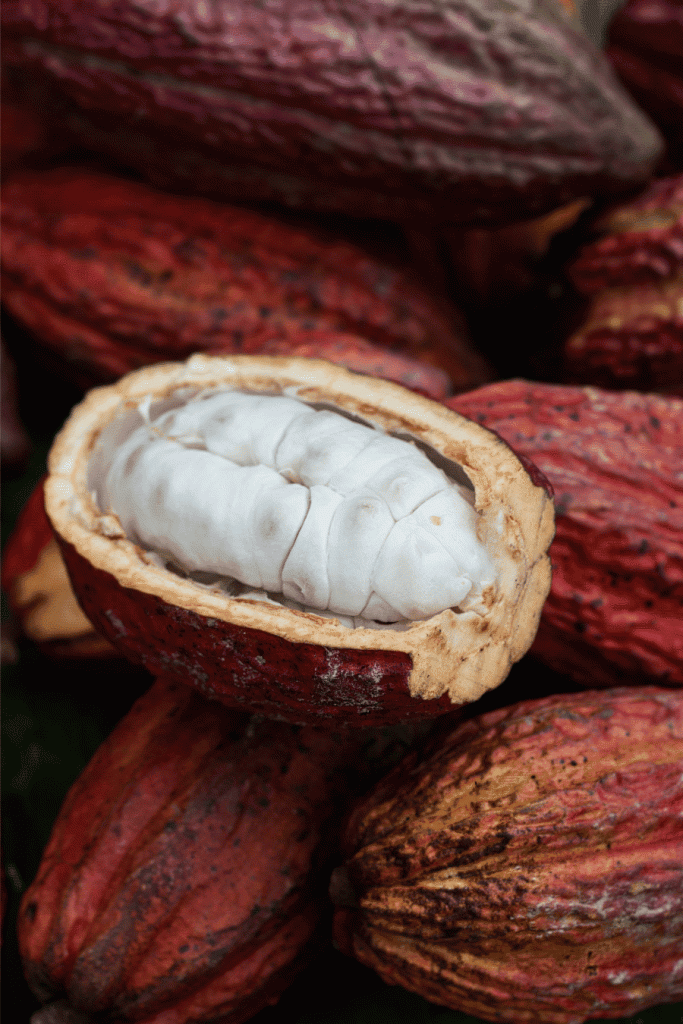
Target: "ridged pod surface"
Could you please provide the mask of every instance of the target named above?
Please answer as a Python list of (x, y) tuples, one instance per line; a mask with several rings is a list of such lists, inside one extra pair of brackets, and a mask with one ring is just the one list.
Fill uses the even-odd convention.
[(588, 1018), (631, 1017), (649, 1006), (683, 998), (683, 694), (652, 686), (554, 696), (491, 712), (462, 724), (425, 757), (409, 754), (352, 813), (345, 834), (346, 864), (333, 874), (332, 895), (343, 904), (336, 917), (337, 943), (391, 983), (401, 985), (435, 1002), (489, 1021), (578, 1024)]
[(112, 381), (134, 368), (199, 352), (285, 352), (301, 345), (370, 373), (379, 371), (441, 398), (490, 380), (490, 369), (469, 344), (460, 312), (430, 296), (407, 272), (374, 257), (351, 243), (256, 212), (205, 200), (162, 193), (142, 184), (81, 167), (63, 167), (48, 171), (16, 173), (3, 187), (3, 294), (8, 309), (43, 345), (56, 354), (71, 379), (77, 374), (88, 385)]
[(568, 276), (576, 288), (591, 301), (579, 326), (566, 341), (564, 350), (567, 373), (578, 382), (613, 387), (629, 387), (683, 394), (683, 178), (683, 174), (654, 181), (637, 199), (617, 207), (601, 217), (593, 227), (594, 241), (586, 245), (568, 268)]
[[(365, 377), (317, 360), (242, 356), (218, 358), (197, 355), (184, 364), (161, 364), (138, 371), (108, 388), (94, 389), (73, 413), (52, 448), (45, 506), (61, 545), (74, 590), (88, 618), (118, 649), (156, 674), (172, 673), (231, 704), (295, 721), (333, 720), (368, 725), (432, 716), (472, 700), (500, 682), (531, 643), (550, 582), (546, 551), (553, 533), (552, 503), (542, 485), (535, 484), (518, 458), (503, 441), (439, 404), (388, 382)], [(201, 392), (219, 388), (294, 396), (307, 403), (341, 411), (387, 433), (414, 440), (472, 490), (476, 527), (496, 565), (496, 581), (484, 589), (478, 609), (449, 608), (414, 622), (346, 624), (308, 609), (291, 607), (247, 593), (238, 597), (173, 572), (125, 536), (117, 516), (104, 512), (94, 500), (88, 475), (93, 448), (105, 427), (115, 429), (147, 396), (156, 401), (181, 393)]]
[(69, 1008), (119, 1021), (143, 1021), (147, 1024), (178, 1024), (214, 1020), (238, 1024), (278, 997), (313, 950), (325, 906), (323, 866), (330, 854), (331, 817), (347, 794), (344, 770), (361, 748), (358, 738), (258, 720), (208, 700), (186, 685), (159, 679), (122, 719), (71, 788), (60, 811), (36, 877), (22, 898), (18, 927), (23, 966), (32, 991), (43, 1001), (67, 997)]
[(683, 165), (683, 136), (681, 132), (681, 122), (683, 118), (683, 6), (679, 0), (627, 0), (617, 10), (608, 27), (605, 49), (605, 53), (621, 79), (642, 109), (648, 112), (665, 136), (669, 147), (667, 155), (672, 165), (680, 170)]
[(90, 0), (76, 4), (59, 0), (10, 0), (3, 5), (3, 42), (6, 66), (21, 69), (33, 88), (42, 83), (41, 105), (63, 96), (66, 106), (57, 107), (63, 128), (87, 148), (101, 151), (175, 188), (254, 200), (274, 200), (289, 206), (406, 221), (490, 223), (529, 218), (577, 197), (625, 188), (647, 177), (662, 145), (656, 131), (618, 82), (604, 56), (590, 43), (566, 5), (558, 0), (453, 0), (386, 4), (378, 0), (352, 0), (323, 7), (313, 0), (270, 0), (265, 4), (152, 0), (148, 2)]
[(677, 398), (512, 380), (493, 384), (449, 401), (458, 410), (499, 433), (516, 451), (529, 457), (549, 478), (555, 493), (556, 533), (550, 551), (553, 568), (552, 585), (532, 651), (552, 667), (589, 686), (656, 680), (665, 685), (683, 686), (683, 463), (683, 401)]
[(39, 646), (47, 656), (62, 658), (112, 658), (117, 656), (116, 650), (98, 634), (79, 606), (72, 589), (59, 546), (44, 508), (44, 479), (41, 479), (23, 507), (3, 548), (2, 569), (2, 588), (8, 598), (10, 607), (24, 635)]

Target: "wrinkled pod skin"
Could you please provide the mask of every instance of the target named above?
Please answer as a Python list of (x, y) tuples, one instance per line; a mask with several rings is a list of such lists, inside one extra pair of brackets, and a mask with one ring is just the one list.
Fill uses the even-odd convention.
[(678, 170), (683, 169), (683, 135), (680, 130), (683, 117), (683, 23), (680, 0), (626, 0), (617, 10), (608, 27), (604, 51), (619, 77), (642, 110), (647, 111), (664, 136), (668, 146), (664, 164)]
[(3, 548), (1, 583), (12, 611), (24, 635), (39, 646), (42, 652), (50, 657), (71, 659), (92, 658), (114, 659), (119, 656), (111, 644), (98, 634), (81, 609), (76, 599), (44, 505), (44, 477), (38, 483), (24, 505)]
[(200, 351), (315, 355), (372, 375), (390, 378), (440, 399), (491, 380), (490, 369), (471, 345), (461, 312), (423, 288), (408, 269), (371, 255), (355, 244), (267, 214), (187, 196), (173, 195), (87, 167), (71, 166), (15, 174), (3, 184), (3, 298), (10, 312), (32, 335), (56, 366), (85, 387), (112, 381), (138, 367)]
[(87, 150), (103, 152), (168, 187), (243, 201), (273, 201), (294, 208), (417, 222), (493, 224), (535, 216), (580, 196), (617, 192), (647, 178), (661, 150), (661, 138), (616, 79), (606, 59), (587, 38), (566, 4), (555, 0), (428, 0), (423, 4), (350, 1), (324, 10), (312, 0), (276, 0), (263, 9), (250, 3), (153, 3), (47, 0), (7, 0), (3, 5), (3, 41), (5, 65), (22, 72), (34, 104), (51, 110), (66, 132)]
[(471, 719), (439, 742), (426, 757), (409, 754), (352, 812), (343, 837), (346, 863), (332, 874), (331, 896), (340, 904), (335, 921), (337, 945), (374, 969), (389, 983), (400, 985), (435, 1002), (488, 1021), (577, 1024), (589, 1018), (630, 1017), (650, 1006), (683, 998), (683, 857), (683, 694), (655, 687), (583, 692), (524, 702)]
[(139, 1021), (148, 1024), (191, 1024), (208, 1020), (237, 1024), (275, 1000), (315, 949), (327, 911), (324, 890), (335, 820), (353, 790), (365, 789), (381, 771), (384, 759), (406, 749), (391, 738), (360, 731), (350, 734), (273, 723), (230, 710), (181, 683), (159, 678), (104, 741), (65, 799), (35, 878), (22, 900), (18, 923), (20, 948), (27, 980), (38, 999), (51, 1002), (35, 1020), (65, 1020), (77, 1010), (94, 1020)]
[(679, 471), (683, 462), (683, 401), (676, 397), (512, 380), (495, 383), (449, 401), (454, 408), (500, 434), (517, 452), (527, 456), (550, 479), (555, 495), (556, 529), (550, 552), (553, 568), (552, 585), (531, 652), (549, 666), (588, 688), (653, 682), (669, 686), (683, 686), (683, 485)]
[(683, 395), (683, 174), (654, 180), (644, 192), (629, 203), (620, 204), (601, 216), (591, 229), (594, 239), (588, 242), (569, 266), (567, 273), (574, 286), (588, 300), (581, 321), (564, 344), (566, 380), (614, 388), (631, 388)]

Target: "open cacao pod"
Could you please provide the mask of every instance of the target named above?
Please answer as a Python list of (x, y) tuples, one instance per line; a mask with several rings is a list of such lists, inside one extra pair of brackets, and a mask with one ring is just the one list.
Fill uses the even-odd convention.
[(588, 1018), (630, 1017), (653, 1005), (683, 998), (683, 770), (683, 693), (645, 686), (554, 696), (491, 712), (462, 724), (426, 756), (409, 754), (352, 813), (345, 834), (346, 864), (334, 873), (331, 893), (341, 906), (335, 918), (338, 945), (378, 972), (386, 982), (403, 986), (435, 1002), (489, 1021), (578, 1024)]
[[(93, 390), (74, 411), (53, 445), (45, 491), (47, 511), (59, 540), (75, 592), (88, 618), (115, 647), (156, 674), (169, 673), (235, 706), (299, 722), (330, 719), (367, 725), (432, 716), (473, 700), (502, 681), (533, 640), (551, 580), (546, 552), (553, 534), (552, 500), (500, 438), (438, 404), (389, 382), (374, 380), (316, 360), (194, 355), (187, 363), (161, 364), (132, 373), (114, 385)], [(170, 520), (229, 459), (190, 450), (209, 444), (206, 425), (186, 432), (176, 423), (217, 408), (215, 424), (233, 416), (220, 411), (227, 392), (230, 402), (277, 400), (312, 417), (314, 409), (330, 418), (318, 440), (319, 426), (278, 428), (288, 444), (284, 473), (297, 490), (273, 491), (275, 505), (261, 505), (247, 485), (228, 500), (211, 485), (200, 507), (181, 511), (176, 534)], [(316, 481), (317, 465), (340, 459), (330, 484), (361, 466), (330, 435), (342, 424), (359, 456), (398, 446), (396, 459), (410, 458), (410, 468), (393, 477), (380, 463), (343, 497)], [(212, 556), (228, 542), (243, 552), (246, 522), (260, 524), (248, 557), (261, 565), (256, 578), (211, 566), (186, 551), (185, 543), (207, 544)], [(158, 479), (149, 438), (187, 462), (186, 483), (172, 497), (168, 478)], [(301, 498), (305, 519), (294, 519), (292, 548), (274, 548), (289, 514), (284, 505)], [(257, 410), (249, 445), (266, 447), (274, 430)], [(152, 517), (149, 530), (128, 515), (144, 504)], [(108, 480), (124, 481), (127, 495), (117, 507)], [(267, 472), (250, 448), (243, 465)], [(430, 489), (415, 498), (423, 473)], [(327, 587), (329, 605), (312, 600)], [(385, 490), (374, 480), (391, 478)], [(229, 446), (236, 434), (221, 434)], [(176, 427), (160, 426), (170, 416)]]
[(159, 3), (46, 0), (7, 0), (3, 5), (3, 47), (6, 66), (22, 71), (37, 106), (50, 109), (65, 131), (88, 150), (103, 152), (164, 186), (227, 198), (274, 201), (295, 208), (431, 223), (497, 223), (528, 218), (581, 196), (613, 192), (646, 179), (662, 145), (657, 133), (617, 80), (604, 56), (590, 43), (563, 0), (428, 0), (421, 4), (346, 1), (323, 9), (315, 0), (277, 0), (262, 8), (249, 2)]

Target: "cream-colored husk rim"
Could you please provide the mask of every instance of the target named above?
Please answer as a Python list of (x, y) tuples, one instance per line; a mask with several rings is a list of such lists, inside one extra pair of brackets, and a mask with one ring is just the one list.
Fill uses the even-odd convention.
[[(72, 413), (55, 440), (50, 454), (45, 507), (56, 531), (92, 564), (114, 576), (121, 586), (145, 592), (206, 617), (272, 633), (294, 642), (313, 643), (326, 647), (404, 651), (414, 660), (409, 684), (412, 695), (431, 699), (448, 691), (455, 704), (471, 701), (504, 679), (511, 665), (530, 647), (550, 584), (550, 567), (546, 553), (554, 532), (552, 503), (543, 489), (535, 486), (514, 453), (490, 431), (439, 404), (395, 384), (358, 374), (324, 361), (283, 357), (194, 355), (186, 362), (157, 364), (129, 374), (115, 384), (90, 391)], [(160, 400), (182, 389), (199, 391), (216, 387), (240, 389), (260, 393), (289, 394), (308, 402), (335, 406), (393, 434), (411, 436), (462, 468), (474, 487), (475, 501), (487, 545), (500, 572), (495, 591), (484, 595), (488, 613), (446, 611), (398, 630), (393, 628), (351, 629), (334, 618), (252, 599), (230, 598), (160, 567), (123, 534), (115, 516), (103, 515), (88, 490), (88, 464), (99, 434), (109, 423), (150, 395)]]

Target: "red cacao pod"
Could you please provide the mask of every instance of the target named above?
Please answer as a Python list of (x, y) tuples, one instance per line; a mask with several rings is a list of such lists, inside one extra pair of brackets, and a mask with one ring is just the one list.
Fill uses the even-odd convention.
[(577, 1024), (588, 1018), (626, 1017), (659, 1003), (683, 997), (683, 858), (683, 694), (653, 687), (554, 696), (491, 712), (462, 724), (425, 757), (409, 755), (352, 813), (345, 834), (346, 865), (333, 875), (332, 895), (350, 905), (337, 911), (336, 934), (339, 945), (379, 972), (385, 981), (406, 987), (433, 1001), (485, 1020)]
[(667, 139), (669, 161), (680, 169), (683, 165), (683, 137), (681, 131), (683, 116), (683, 5), (680, 0), (627, 0), (619, 8), (608, 26), (605, 53), (623, 82), (642, 108), (651, 116)]
[(591, 298), (580, 324), (564, 344), (565, 364), (569, 378), (579, 382), (611, 387), (629, 387), (683, 394), (683, 174), (653, 182), (645, 192), (632, 202), (617, 207), (601, 217), (593, 227), (597, 239), (586, 246), (568, 269), (569, 278), (581, 293)]
[(2, 135), (1, 162), (4, 174), (11, 168), (22, 164), (27, 157), (46, 148), (46, 137), (45, 126), (30, 107), (3, 99), (1, 107)]
[(177, 188), (252, 200), (274, 200), (289, 206), (408, 221), (483, 223), (524, 219), (586, 194), (614, 191), (646, 178), (661, 147), (656, 132), (616, 80), (606, 59), (589, 41), (563, 3), (486, 0), (411, 5), (349, 2), (323, 13), (313, 0), (277, 0), (263, 9), (248, 3), (178, 3), (171, 14), (165, 4), (120, 0), (114, 8), (101, 0), (73, 4), (58, 0), (10, 0), (3, 5), (3, 41), (7, 66), (24, 70), (33, 90), (42, 81), (41, 104), (60, 96), (66, 101), (56, 116), (80, 143)]
[(24, 635), (34, 642), (49, 656), (64, 658), (116, 657), (117, 651), (98, 634), (76, 601), (61, 553), (45, 510), (43, 480), (39, 482), (21, 511), (3, 550), (2, 569), (2, 588), (7, 595), (11, 609)]
[(346, 793), (343, 768), (361, 749), (359, 738), (255, 720), (208, 700), (188, 686), (159, 679), (133, 707), (98, 750), (65, 799), (35, 879), (23, 896), (18, 923), (20, 947), (28, 983), (41, 1001), (66, 996), (72, 1009), (113, 1020), (184, 1024), (217, 1019), (236, 1024), (277, 999), (309, 952), (325, 907), (322, 869), (327, 859), (331, 816)]
[(683, 487), (680, 470), (683, 458), (683, 401), (677, 398), (512, 380), (493, 384), (448, 401), (459, 411), (496, 431), (517, 451), (528, 456), (549, 479), (555, 492), (556, 534), (550, 550), (554, 576), (532, 652), (556, 670), (569, 674), (584, 685), (595, 686), (653, 678), (665, 685), (683, 685)]
[[(124, 654), (156, 674), (175, 673), (229, 704), (300, 723), (335, 719), (343, 723), (375, 725), (436, 715), (475, 699), (502, 680), (532, 641), (550, 581), (546, 551), (553, 533), (552, 502), (519, 460), (501, 440), (435, 402), (390, 383), (355, 374), (319, 360), (257, 356), (210, 357), (198, 354), (184, 364), (170, 363), (145, 368), (108, 387), (93, 390), (74, 411), (53, 445), (46, 491), (47, 510), (61, 545), (74, 590), (88, 618)], [(342, 613), (308, 601), (286, 602), (280, 579), (268, 587), (236, 576), (247, 589), (235, 589), (235, 570), (214, 576), (175, 570), (151, 540), (149, 550), (128, 535), (109, 500), (95, 497), (90, 485), (147, 403), (184, 402), (191, 395), (225, 396), (225, 392), (256, 396), (283, 396), (357, 420), (380, 443), (401, 441), (401, 452), (421, 450), (426, 466), (438, 467), (449, 495), (458, 486), (468, 489), (467, 518), (476, 534), (466, 536), (461, 547), (484, 545), (493, 574), (466, 588), (479, 596), (472, 606), (464, 595), (409, 617), (362, 616), (365, 596), (355, 612)], [(332, 527), (323, 534), (315, 565), (348, 565), (349, 591), (355, 601), (380, 558), (376, 551), (360, 558), (357, 519), (352, 515), (332, 556)], [(401, 593), (408, 586), (427, 593), (441, 565), (452, 566), (442, 545), (427, 566), (401, 562), (395, 580)], [(231, 488), (218, 488), (181, 528), (184, 541), (209, 507), (222, 508)], [(245, 505), (241, 499), (221, 521), (236, 527)], [(447, 531), (454, 520), (435, 515), (426, 526)], [(178, 505), (171, 495), (156, 506), (156, 515)], [(290, 548), (282, 548), (267, 564), (281, 564)], [(252, 502), (249, 522), (261, 522), (259, 508)], [(297, 523), (303, 545), (310, 545), (311, 534)], [(423, 549), (410, 537), (400, 552)], [(211, 552), (222, 552), (226, 540), (210, 541)], [(264, 528), (272, 532), (271, 517), (263, 515)], [(175, 493), (195, 494), (197, 484)]]
[(4, 340), (0, 339), (0, 416), (0, 452), (3, 469), (14, 471), (23, 469), (31, 451), (31, 442), (19, 414), (15, 365), (5, 345)]
[(15, 167), (41, 165), (63, 152), (69, 145), (65, 142), (64, 133), (55, 130), (55, 124), (37, 107), (21, 100), (21, 90), (17, 88), (5, 65), (0, 69), (1, 79), (0, 84), (1, 94), (0, 101), (2, 132), (0, 140), (1, 163), (4, 176)]
[(319, 355), (346, 356), (356, 369), (381, 367), (381, 348), (388, 349), (386, 371), (442, 398), (449, 389), (444, 370), (457, 391), (473, 387), (491, 378), (484, 360), (470, 347), (461, 315), (430, 296), (409, 274), (370, 256), (357, 246), (250, 211), (199, 199), (166, 195), (141, 184), (82, 168), (60, 168), (53, 171), (15, 175), (3, 189), (3, 290), (8, 309), (42, 344), (55, 351), (72, 377), (77, 372), (85, 385), (113, 380), (133, 368), (202, 350), (212, 352), (257, 352), (270, 347), (282, 353), (299, 345), (317, 346)]

